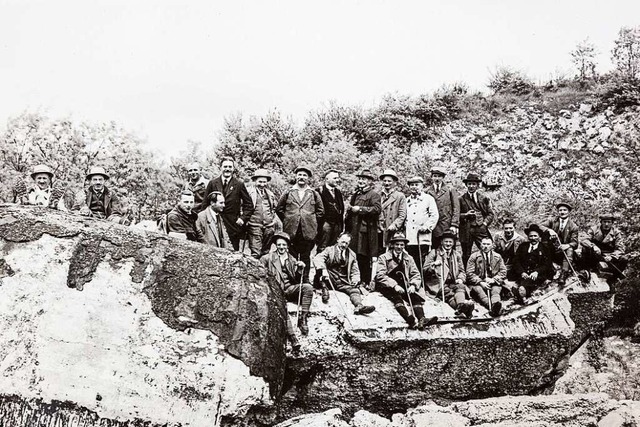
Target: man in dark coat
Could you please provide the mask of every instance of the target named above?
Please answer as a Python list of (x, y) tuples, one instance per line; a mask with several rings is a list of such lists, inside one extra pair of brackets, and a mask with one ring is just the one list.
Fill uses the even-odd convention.
[(396, 188), (398, 183), (399, 179), (396, 173), (393, 169), (385, 169), (379, 178), (382, 181), (383, 189), (381, 193), (381, 198), (380, 231), (381, 232), (379, 248), (381, 254), (385, 252), (388, 245), (388, 240), (391, 239), (396, 232), (400, 231), (404, 232), (407, 215), (407, 205), (406, 196)]
[(381, 212), (381, 195), (374, 190), (373, 185), (375, 178), (370, 170), (366, 169), (357, 174), (357, 188), (350, 201), (350, 207), (347, 214), (347, 223), (348, 231), (352, 237), (350, 247), (356, 254), (357, 260), (361, 275), (361, 279), (364, 284), (369, 285), (372, 280), (372, 263), (378, 254), (378, 228), (379, 216)]
[(312, 175), (311, 169), (305, 167), (299, 167), (295, 169), (296, 184), (287, 191), (283, 193), (276, 208), (276, 213), (283, 223), (283, 231), (292, 236), (290, 250), (291, 254), (305, 263), (305, 267), (303, 275), (305, 283), (309, 281), (310, 263), (310, 255), (314, 245), (318, 229), (318, 224), (322, 222), (324, 215), (324, 209), (320, 194), (309, 186), (309, 181)]
[(493, 223), (494, 215), (492, 204), (489, 197), (479, 192), (478, 189), (482, 181), (479, 175), (470, 172), (463, 181), (468, 189), (459, 199), (460, 203), (460, 240), (462, 251), (462, 257), (465, 267), (471, 254), (474, 242), (479, 249), (483, 237), (491, 237), (488, 227)]
[(193, 211), (196, 213), (203, 211), (208, 207), (206, 202), (208, 193), (205, 191), (208, 184), (208, 179), (203, 176), (199, 163), (195, 162), (187, 165), (188, 180), (185, 184), (184, 189), (189, 190), (194, 194), (194, 204)]
[(496, 236), (494, 244), (494, 251), (501, 255), (507, 270), (507, 279), (511, 281), (518, 280), (513, 271), (513, 265), (516, 251), (520, 245), (525, 242), (525, 238), (515, 231), (515, 224), (513, 220), (508, 218), (503, 221), (502, 232)]
[(202, 237), (196, 228), (196, 223), (199, 215), (193, 212), (194, 196), (192, 192), (188, 190), (182, 190), (180, 202), (167, 214), (166, 221), (166, 232), (171, 236), (193, 241), (202, 241)]
[(426, 188), (426, 192), (432, 196), (435, 200), (439, 216), (436, 226), (432, 232), (432, 248), (437, 249), (440, 245), (443, 233), (448, 230), (457, 235), (460, 221), (460, 203), (457, 191), (443, 182), (446, 175), (445, 168), (438, 166), (434, 166), (431, 171), (432, 184)]
[(558, 284), (563, 285), (572, 272), (571, 268), (574, 261), (574, 254), (579, 245), (579, 229), (576, 223), (570, 217), (572, 206), (566, 202), (561, 202), (556, 205), (558, 216), (554, 218), (550, 218), (539, 226), (542, 230), (548, 234), (550, 245), (554, 248), (553, 261), (562, 266)]
[(612, 273), (614, 277), (622, 277), (628, 262), (625, 252), (625, 244), (623, 235), (617, 227), (613, 226), (616, 216), (610, 213), (606, 213), (599, 216), (600, 224), (590, 227), (585, 238), (580, 241), (582, 248), (582, 264), (587, 268), (593, 271), (599, 271)]
[(73, 210), (79, 209), (80, 214), (123, 224), (128, 222), (123, 218), (124, 210), (117, 195), (104, 184), (110, 177), (102, 167), (92, 167), (86, 177), (86, 180), (90, 181), (90, 186), (86, 191), (77, 195)]
[(337, 241), (344, 228), (344, 202), (343, 195), (338, 186), (340, 179), (340, 174), (336, 169), (331, 169), (325, 175), (325, 181), (324, 185), (316, 190), (320, 195), (324, 209), (324, 217), (321, 225), (319, 225), (319, 232), (317, 238), (317, 253), (322, 252), (326, 247), (334, 245)]
[(525, 298), (529, 297), (538, 287), (553, 277), (553, 263), (552, 259), (553, 255), (547, 245), (541, 242), (543, 231), (538, 225), (533, 224), (524, 230), (527, 236), (529, 241), (520, 245), (516, 253), (514, 263), (514, 272), (517, 278), (517, 287), (513, 287), (513, 294), (516, 301), (521, 304), (525, 304)]
[(206, 196), (215, 191), (222, 193), (225, 200), (225, 208), (222, 216), (224, 221), (228, 236), (232, 244), (234, 250), (238, 251), (240, 247), (240, 240), (244, 238), (244, 228), (252, 214), (254, 210), (252, 201), (243, 181), (233, 176), (235, 168), (234, 160), (228, 157), (224, 157), (221, 162), (222, 175), (210, 180), (206, 188)]

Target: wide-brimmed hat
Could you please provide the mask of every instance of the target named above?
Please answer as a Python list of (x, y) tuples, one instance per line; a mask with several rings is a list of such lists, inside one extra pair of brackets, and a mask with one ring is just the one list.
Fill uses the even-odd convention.
[(467, 177), (464, 180), (463, 178), (463, 183), (472, 182), (482, 182), (482, 179), (478, 174), (474, 173), (468, 173)]
[(402, 232), (396, 232), (391, 239), (389, 239), (388, 243), (391, 244), (401, 241), (407, 244), (409, 241)]
[(424, 181), (422, 177), (418, 176), (412, 176), (414, 177), (410, 177), (407, 181), (407, 184), (418, 183), (424, 183)]
[(291, 239), (288, 233), (281, 231), (277, 232), (275, 232), (272, 237), (270, 242), (271, 244), (275, 244), (277, 239), (284, 239), (289, 244), (291, 243)]
[(375, 180), (375, 178), (371, 170), (367, 169), (362, 169), (358, 174), (357, 172), (356, 177), (362, 177), (367, 178), (373, 180)]
[(379, 179), (383, 181), (384, 177), (388, 176), (395, 180), (396, 182), (400, 180), (399, 179), (396, 173), (393, 169), (385, 169), (381, 175), (380, 173)]
[(599, 214), (599, 219), (602, 220), (608, 220), (615, 221), (617, 220), (617, 216), (615, 214), (608, 212), (600, 215)]
[(255, 181), (257, 178), (262, 177), (266, 178), (268, 180), (266, 181), (271, 181), (271, 176), (267, 170), (263, 168), (260, 168), (256, 170), (251, 178), (251, 179)]
[(36, 175), (41, 174), (43, 173), (48, 174), (50, 179), (53, 179), (54, 175), (54, 174), (51, 169), (47, 165), (41, 164), (40, 165), (36, 165), (33, 169), (32, 173), (30, 175), (32, 179), (35, 179)]
[(311, 169), (305, 166), (298, 166), (294, 171), (295, 175), (296, 174), (301, 171), (302, 171), (308, 174), (309, 177), (312, 177), (312, 173)]
[(444, 176), (446, 176), (446, 170), (441, 166), (433, 166), (430, 171), (431, 174), (438, 174)]
[(525, 234), (527, 235), (532, 231), (534, 231), (541, 235), (543, 234), (543, 230), (536, 224), (530, 224), (530, 225), (524, 229)]
[(557, 209), (562, 206), (563, 206), (567, 207), (570, 211), (573, 210), (573, 207), (569, 202), (565, 201), (561, 201), (555, 204), (556, 209)]
[(451, 238), (455, 240), (457, 239), (457, 237), (456, 233), (455, 233), (450, 230), (446, 230), (442, 233), (441, 237), (441, 240), (443, 240), (446, 238)]
[(103, 167), (92, 167), (87, 174), (86, 177), (87, 180), (90, 180), (93, 175), (99, 175), (103, 176), (105, 180), (109, 180), (109, 175), (108, 175)]

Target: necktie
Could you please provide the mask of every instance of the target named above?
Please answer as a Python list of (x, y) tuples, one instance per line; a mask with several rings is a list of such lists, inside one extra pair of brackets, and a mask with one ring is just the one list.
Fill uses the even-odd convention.
[(228, 183), (228, 181), (229, 180), (225, 179), (223, 181), (223, 190), (225, 190), (226, 191)]
[(218, 236), (220, 244), (220, 247), (224, 248), (225, 244), (223, 236), (223, 232), (220, 215), (216, 215), (216, 224), (218, 232)]
[(483, 253), (483, 278), (487, 279), (486, 278), (488, 275), (488, 266), (489, 266), (487, 254), (485, 253)]
[(560, 222), (560, 231), (563, 232), (566, 225), (566, 220)]

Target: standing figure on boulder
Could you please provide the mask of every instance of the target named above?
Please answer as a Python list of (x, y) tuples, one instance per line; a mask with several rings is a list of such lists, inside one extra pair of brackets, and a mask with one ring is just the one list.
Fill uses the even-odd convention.
[(417, 176), (410, 178), (407, 182), (411, 193), (407, 199), (407, 210), (406, 231), (409, 242), (407, 246), (407, 251), (412, 257), (417, 265), (423, 268), (422, 264), (424, 256), (429, 253), (431, 242), (431, 233), (438, 222), (439, 215), (437, 205), (435, 199), (430, 195), (424, 192), (423, 178)]
[(273, 192), (267, 188), (268, 181), (271, 181), (271, 176), (267, 170), (262, 168), (256, 170), (252, 177), (253, 185), (248, 186), (247, 190), (251, 198), (254, 208), (255, 208), (248, 222), (248, 239), (250, 251), (253, 257), (258, 259), (269, 252), (271, 243), (271, 239), (277, 228), (282, 228), (276, 213), (277, 200)]
[(460, 239), (462, 250), (462, 258), (465, 266), (470, 256), (474, 242), (479, 249), (480, 247), (482, 238), (491, 236), (488, 228), (494, 220), (494, 214), (490, 198), (478, 191), (482, 180), (479, 175), (470, 172), (463, 181), (467, 188), (467, 192), (460, 197), (460, 218), (461, 222)]
[(203, 211), (207, 208), (206, 198), (208, 194), (206, 188), (208, 184), (208, 180), (203, 175), (199, 163), (195, 162), (187, 165), (188, 181), (185, 183), (184, 190), (190, 190), (194, 195), (194, 204), (193, 211), (196, 213)]
[(421, 330), (437, 322), (437, 317), (425, 318), (423, 305), (426, 300), (426, 295), (422, 286), (421, 275), (413, 259), (405, 250), (408, 241), (402, 232), (397, 232), (389, 241), (389, 250), (378, 258), (375, 280), (376, 286), (380, 293), (391, 301), (397, 311), (408, 324), (410, 328), (415, 328)]
[(374, 260), (378, 254), (378, 236), (379, 216), (381, 212), (381, 195), (374, 190), (373, 183), (375, 179), (371, 171), (367, 169), (363, 169), (357, 176), (357, 188), (350, 201), (350, 207), (347, 214), (347, 230), (352, 236), (350, 247), (356, 254), (358, 264), (361, 275), (361, 281), (367, 286), (371, 284), (372, 280), (372, 268)]
[(424, 268), (425, 284), (427, 291), (437, 299), (443, 301), (456, 310), (456, 314), (461, 314), (468, 318), (472, 318), (475, 305), (469, 298), (468, 288), (465, 286), (466, 274), (461, 255), (455, 250), (456, 236), (453, 232), (447, 230), (443, 233), (440, 248), (431, 250), (424, 262)]
[[(303, 261), (298, 261), (289, 253), (289, 249), (291, 240), (288, 234), (284, 232), (275, 232), (273, 238), (277, 250), (263, 256), (260, 260), (264, 267), (273, 275), (283, 291), (286, 299), (290, 302), (300, 303), (298, 321), (298, 327), (303, 335), (307, 335), (309, 331), (307, 319), (313, 296), (313, 287), (308, 283), (302, 283), (301, 280), (305, 265)], [(289, 320), (288, 327), (288, 332), (293, 344), (297, 342), (293, 329)]]
[(221, 162), (221, 167), (222, 171), (221, 175), (210, 180), (205, 191), (207, 195), (215, 191), (222, 193), (225, 200), (225, 208), (223, 214), (223, 218), (228, 235), (234, 250), (238, 251), (240, 248), (240, 240), (244, 239), (245, 227), (254, 210), (251, 198), (245, 186), (244, 182), (234, 176), (235, 166), (234, 160), (229, 157), (224, 157)]
[(337, 241), (344, 228), (344, 199), (341, 190), (338, 188), (340, 180), (340, 174), (336, 169), (332, 169), (325, 173), (325, 181), (324, 185), (316, 190), (321, 198), (324, 209), (324, 215), (322, 224), (319, 228), (319, 232), (317, 238), (317, 251), (321, 252), (329, 246), (334, 245)]
[(366, 306), (362, 304), (362, 295), (358, 286), (360, 279), (360, 274), (356, 260), (356, 254), (349, 247), (351, 240), (351, 236), (344, 232), (338, 239), (336, 244), (325, 249), (314, 257), (314, 265), (316, 269), (316, 274), (320, 274), (320, 281), (322, 284), (322, 301), (326, 304), (329, 300), (328, 288), (347, 294), (355, 308), (354, 313), (358, 315), (363, 314), (368, 314), (374, 311), (376, 307), (370, 306)]
[(117, 195), (105, 185), (105, 181), (109, 180), (109, 176), (102, 167), (91, 167), (85, 179), (90, 181), (90, 186), (86, 191), (78, 193), (74, 204), (73, 210), (78, 210), (81, 215), (102, 219), (123, 224), (127, 221), (123, 218), (124, 210)]
[(553, 255), (551, 251), (541, 240), (543, 233), (542, 229), (538, 225), (533, 224), (524, 230), (528, 238), (528, 242), (521, 244), (516, 252), (514, 263), (514, 272), (518, 279), (517, 284), (512, 290), (515, 301), (521, 304), (525, 304), (525, 298), (530, 297), (533, 292), (540, 286), (553, 277)]
[(549, 218), (547, 221), (540, 225), (540, 229), (548, 234), (550, 242), (554, 249), (553, 261), (561, 265), (561, 271), (557, 282), (563, 286), (572, 272), (571, 268), (573, 264), (575, 251), (578, 247), (579, 243), (579, 229), (576, 223), (570, 217), (572, 206), (566, 202), (561, 202), (556, 205), (558, 216), (555, 218)]
[(227, 236), (222, 215), (225, 205), (224, 196), (220, 193), (214, 191), (208, 195), (207, 201), (208, 203), (208, 208), (197, 214), (197, 218), (195, 226), (197, 234), (196, 238), (200, 238), (203, 243), (216, 247), (223, 248), (228, 248), (231, 246)]
[(381, 213), (379, 219), (381, 238), (379, 244), (379, 253), (385, 253), (389, 241), (397, 231), (404, 232), (405, 221), (407, 216), (407, 209), (406, 196), (396, 188), (399, 179), (394, 170), (386, 168), (379, 178), (382, 182), (383, 189), (381, 193)]
[(457, 191), (452, 187), (443, 182), (446, 172), (444, 168), (439, 166), (434, 166), (431, 171), (432, 184), (425, 191), (435, 199), (438, 212), (438, 221), (432, 233), (432, 248), (435, 249), (439, 248), (443, 233), (448, 230), (457, 235), (460, 221), (460, 203)]
[(194, 194), (188, 190), (182, 190), (179, 203), (166, 215), (166, 233), (173, 237), (184, 239), (191, 241), (203, 241), (201, 236), (196, 228), (196, 223), (199, 215), (192, 211), (194, 204)]
[(513, 270), (513, 266), (516, 252), (520, 245), (525, 242), (525, 238), (515, 231), (515, 222), (511, 219), (506, 219), (503, 221), (502, 232), (497, 235), (495, 241), (495, 252), (501, 255), (507, 270), (507, 280), (516, 281), (517, 277)]
[(320, 194), (309, 186), (309, 181), (312, 176), (310, 168), (300, 166), (295, 169), (296, 184), (282, 194), (275, 211), (283, 223), (283, 230), (291, 237), (290, 246), (290, 252), (294, 257), (298, 257), (305, 265), (303, 276), (305, 282), (309, 282), (310, 263), (311, 265), (310, 255), (315, 243), (319, 225), (322, 221), (324, 216), (324, 209)]
[(62, 199), (63, 191), (56, 181), (54, 186), (54, 174), (51, 169), (46, 165), (42, 164), (34, 167), (31, 176), (33, 183), (31, 186), (27, 187), (23, 180), (20, 178), (16, 185), (14, 190), (17, 195), (17, 203), (25, 205), (43, 206), (65, 211), (66, 208)]
[(585, 238), (580, 242), (582, 246), (582, 264), (591, 270), (612, 273), (614, 278), (623, 277), (628, 261), (625, 255), (625, 248), (624, 237), (618, 228), (613, 225), (616, 218), (613, 214), (607, 213), (599, 216), (600, 224), (590, 227)]
[(470, 290), (471, 296), (483, 306), (490, 310), (490, 315), (495, 317), (500, 315), (502, 307), (501, 298), (501, 292), (503, 283), (506, 277), (507, 272), (506, 267), (502, 258), (497, 252), (493, 251), (493, 242), (490, 237), (484, 237), (481, 242), (481, 250), (474, 253), (470, 256), (466, 269), (467, 277), (467, 283)]

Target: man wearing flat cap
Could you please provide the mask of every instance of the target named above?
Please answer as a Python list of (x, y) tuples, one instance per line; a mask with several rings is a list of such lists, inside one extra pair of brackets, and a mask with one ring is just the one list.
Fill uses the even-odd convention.
[(406, 234), (408, 241), (406, 250), (412, 257), (417, 265), (422, 268), (423, 259), (429, 252), (431, 244), (431, 234), (438, 221), (439, 215), (435, 199), (430, 195), (424, 192), (423, 178), (416, 176), (406, 180), (409, 186), (410, 194), (407, 198), (407, 207)]
[(188, 190), (192, 192), (194, 196), (194, 201), (193, 212), (198, 213), (205, 210), (207, 208), (206, 197), (207, 196), (206, 189), (209, 180), (203, 176), (201, 167), (199, 163), (195, 162), (187, 165), (188, 181), (185, 183), (184, 190)]
[(319, 232), (317, 238), (317, 252), (320, 253), (326, 248), (335, 244), (344, 228), (344, 200), (342, 192), (338, 187), (340, 180), (340, 172), (334, 169), (325, 172), (324, 185), (315, 190), (320, 194), (324, 209), (324, 215), (321, 226), (319, 223)]
[(580, 241), (582, 248), (582, 255), (581, 264), (590, 270), (611, 273), (614, 278), (623, 277), (628, 262), (625, 252), (625, 246), (624, 237), (618, 228), (613, 225), (616, 219), (615, 215), (610, 213), (606, 213), (599, 216), (600, 224), (590, 227), (585, 238)]
[(488, 228), (494, 220), (494, 214), (492, 204), (490, 198), (478, 190), (482, 181), (481, 177), (475, 173), (469, 173), (463, 181), (468, 190), (459, 198), (460, 206), (460, 240), (462, 251), (462, 257), (465, 267), (471, 254), (474, 242), (480, 250), (482, 238), (491, 236)]
[(552, 251), (546, 244), (542, 242), (543, 231), (536, 223), (526, 227), (524, 231), (528, 238), (528, 242), (522, 243), (517, 249), (514, 262), (514, 273), (517, 279), (517, 286), (512, 288), (512, 292), (516, 302), (520, 304), (525, 304), (525, 298), (530, 297), (535, 290), (553, 277), (553, 256)]
[(579, 244), (579, 229), (576, 223), (570, 217), (572, 206), (567, 202), (563, 202), (556, 203), (557, 217), (548, 219), (540, 225), (542, 232), (547, 234), (548, 240), (554, 248), (554, 252), (553, 261), (561, 265), (561, 271), (558, 280), (559, 285), (563, 285), (572, 272), (571, 267), (574, 262), (574, 256)]
[(404, 230), (407, 213), (406, 196), (401, 192), (396, 189), (399, 178), (393, 169), (386, 169), (379, 177), (383, 187), (381, 194), (381, 209), (379, 228), (381, 240), (380, 253), (385, 252), (389, 240), (396, 232)]
[(444, 183), (446, 172), (444, 168), (440, 166), (434, 166), (431, 170), (431, 179), (432, 183), (426, 188), (426, 192), (432, 196), (435, 200), (438, 212), (438, 222), (432, 232), (432, 248), (436, 249), (440, 246), (441, 238), (444, 231), (448, 230), (457, 235), (458, 233), (460, 218), (460, 203), (457, 191), (449, 185)]
[(372, 281), (372, 269), (374, 260), (378, 254), (378, 236), (379, 216), (381, 212), (381, 195), (374, 190), (375, 177), (369, 169), (364, 169), (357, 174), (357, 191), (352, 195), (346, 221), (347, 230), (352, 236), (350, 247), (356, 254), (362, 282), (369, 286)]
[(320, 195), (309, 184), (312, 174), (309, 167), (299, 166), (294, 170), (296, 184), (283, 193), (276, 208), (276, 212), (283, 225), (283, 229), (291, 238), (289, 251), (294, 257), (298, 257), (305, 265), (303, 276), (305, 282), (309, 282), (309, 275), (311, 262), (310, 257), (317, 236), (318, 226), (322, 222), (324, 215), (324, 207)]
[(33, 181), (33, 185), (27, 187), (21, 178), (16, 184), (15, 190), (17, 194), (17, 203), (27, 205), (44, 206), (60, 210), (66, 210), (62, 196), (64, 192), (58, 185), (54, 185), (54, 174), (51, 169), (47, 165), (41, 164), (34, 167), (30, 176)]
[(251, 198), (254, 208), (254, 210), (248, 221), (248, 241), (251, 254), (254, 258), (259, 258), (268, 253), (270, 249), (271, 239), (277, 227), (280, 228), (280, 223), (275, 211), (277, 204), (277, 200), (273, 192), (267, 188), (267, 184), (271, 181), (271, 174), (265, 169), (261, 168), (256, 170), (251, 178), (253, 184), (246, 187)]
[(103, 167), (91, 167), (85, 179), (91, 183), (89, 187), (85, 192), (77, 194), (74, 206), (74, 210), (79, 210), (81, 215), (91, 216), (92, 217), (120, 223), (126, 223), (123, 218), (124, 210), (117, 195), (105, 185), (105, 181), (109, 180), (109, 176)]

